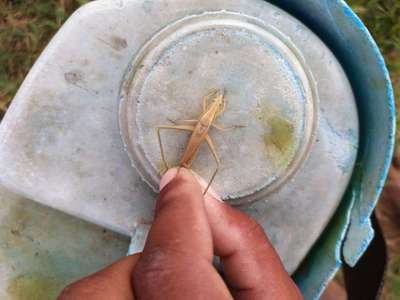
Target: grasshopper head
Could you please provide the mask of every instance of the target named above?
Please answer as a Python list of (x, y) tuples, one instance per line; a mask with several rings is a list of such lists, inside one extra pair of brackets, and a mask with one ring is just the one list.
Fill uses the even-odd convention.
[(215, 118), (219, 116), (224, 112), (226, 105), (225, 94), (225, 90), (212, 89), (210, 93), (203, 98), (203, 104), (204, 112), (211, 111)]
[(216, 116), (220, 116), (225, 110), (226, 106), (225, 91), (224, 89), (222, 90), (217, 91), (216, 96), (214, 101), (216, 105), (218, 105)]

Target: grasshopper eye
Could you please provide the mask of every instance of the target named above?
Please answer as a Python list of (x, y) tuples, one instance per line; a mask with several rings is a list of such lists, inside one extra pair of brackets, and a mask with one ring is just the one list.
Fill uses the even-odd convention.
[(219, 109), (218, 115), (220, 115), (224, 112), (226, 105), (226, 101), (223, 95), (220, 97), (222, 97), (218, 107)]

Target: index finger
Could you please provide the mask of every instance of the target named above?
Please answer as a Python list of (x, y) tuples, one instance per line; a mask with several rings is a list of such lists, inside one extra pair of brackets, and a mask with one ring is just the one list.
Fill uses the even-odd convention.
[(232, 289), (236, 299), (283, 299), (291, 300), (302, 299), (300, 292), (286, 271), (277, 253), (264, 232), (263, 228), (254, 220), (238, 210), (235, 209), (224, 203), (218, 202), (207, 197), (207, 210), (214, 240), (214, 247), (216, 255), (220, 256), (223, 266), (224, 273), (227, 281)]
[[(278, 299), (299, 300), (303, 298), (299, 290), (286, 271), (277, 253), (270, 242), (263, 229), (255, 220), (238, 210), (221, 201), (216, 193), (211, 188), (205, 198), (205, 205), (210, 226), (212, 232), (215, 254), (220, 256), (225, 277), (236, 299)], [(207, 185), (200, 177), (196, 177), (204, 188)]]

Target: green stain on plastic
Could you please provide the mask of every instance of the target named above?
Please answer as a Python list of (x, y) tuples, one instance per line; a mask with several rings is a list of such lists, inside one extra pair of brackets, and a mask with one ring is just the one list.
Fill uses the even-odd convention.
[(285, 117), (283, 113), (279, 111), (273, 106), (264, 104), (261, 109), (258, 115), (258, 119), (261, 121), (265, 128), (264, 139), (268, 155), (278, 166), (284, 165), (290, 162), (293, 157), (294, 151), (294, 125)]
[(62, 289), (64, 285), (64, 282), (52, 277), (38, 273), (32, 273), (18, 276), (11, 280), (8, 287), (7, 291), (9, 295), (12, 299), (19, 300), (50, 300), (55, 299)]
[[(52, 242), (45, 239), (52, 236), (46, 230), (47, 213), (38, 205), (32, 202), (22, 202), (23, 206), (11, 206), (8, 210), (7, 217), (4, 218), (0, 226), (0, 261), (1, 265), (7, 265), (14, 270), (13, 275), (8, 281), (7, 286), (7, 299), (14, 300), (40, 300), (55, 299), (65, 285), (79, 276), (78, 267), (74, 267), (74, 263), (62, 249), (56, 249), (59, 251), (48, 251), (54, 249)], [(6, 204), (5, 200), (0, 199), (0, 204)], [(52, 229), (57, 230), (57, 226), (52, 225)], [(61, 214), (59, 220), (62, 221), (63, 217)], [(35, 213), (34, 209), (39, 209)], [(40, 220), (44, 220), (42, 225)]]
[(31, 201), (5, 194), (0, 189), (0, 207), (2, 207), (2, 213), (0, 225), (0, 267), (5, 270), (3, 275), (4, 285), (4, 290), (0, 292), (0, 298), (6, 300), (39, 300), (55, 299), (66, 285), (98, 270), (124, 256), (128, 245), (128, 239), (93, 225), (56, 211), (46, 208)]
[(293, 131), (294, 133), (293, 125), (289, 121), (278, 115), (275, 115), (270, 117), (268, 122), (271, 128), (271, 134), (266, 134), (265, 139), (266, 137), (265, 143), (272, 143), (281, 153), (285, 153), (289, 147), (293, 144)]

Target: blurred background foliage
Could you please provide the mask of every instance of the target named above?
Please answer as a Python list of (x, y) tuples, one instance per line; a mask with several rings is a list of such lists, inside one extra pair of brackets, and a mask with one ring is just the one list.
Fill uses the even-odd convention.
[[(0, 0), (0, 114), (4, 113), (16, 91), (35, 60), (59, 27), (75, 9), (90, 1), (88, 0)], [(379, 45), (386, 59), (397, 95), (400, 93), (400, 0), (350, 0), (349, 3), (356, 12), (364, 21)]]
[(62, 24), (75, 9), (90, 1), (81, 0), (0, 0), (0, 118), (2, 117), (25, 76), (36, 59), (53, 35)]
[[(353, 9), (360, 17), (366, 25), (375, 39), (383, 54), (390, 72), (395, 92), (396, 105), (399, 113), (400, 89), (400, 0), (351, 0), (347, 2), (351, 5)], [(397, 117), (397, 123), (400, 127), (400, 117)], [(400, 141), (399, 130), (397, 136), (397, 140)]]
[[(73, 11), (90, 0), (0, 0), (0, 121), (22, 81), (38, 56), (57, 30)], [(397, 101), (400, 94), (400, 0), (352, 0), (347, 1), (365, 23), (376, 40), (386, 60), (394, 86)], [(387, 278), (386, 299), (400, 299), (400, 249), (391, 255), (390, 267)]]

